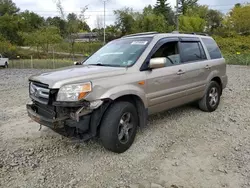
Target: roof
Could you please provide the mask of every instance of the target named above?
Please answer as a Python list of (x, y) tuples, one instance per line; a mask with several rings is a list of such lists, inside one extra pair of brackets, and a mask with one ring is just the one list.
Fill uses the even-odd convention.
[(175, 31), (171, 33), (165, 33), (151, 32), (137, 33), (124, 36), (121, 38), (129, 38), (146, 37), (152, 37), (156, 36), (167, 37), (181, 37), (179, 36), (186, 37), (205, 37), (203, 38), (209, 37), (209, 35), (205, 33), (181, 33), (177, 31)]

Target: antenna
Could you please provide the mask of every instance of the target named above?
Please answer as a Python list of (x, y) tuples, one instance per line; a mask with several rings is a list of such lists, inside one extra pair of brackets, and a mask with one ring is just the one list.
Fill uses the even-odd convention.
[(104, 34), (103, 43), (105, 46), (106, 40), (106, 2), (109, 0), (103, 0), (104, 6)]

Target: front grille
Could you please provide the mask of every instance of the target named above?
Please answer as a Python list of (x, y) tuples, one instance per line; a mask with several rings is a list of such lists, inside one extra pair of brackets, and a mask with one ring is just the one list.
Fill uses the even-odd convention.
[(34, 100), (39, 102), (43, 104), (48, 104), (49, 101), (50, 91), (48, 87), (48, 85), (43, 84), (35, 82), (30, 82), (30, 90), (29, 88), (30, 93), (30, 97)]
[(35, 110), (35, 112), (41, 116), (45, 117), (49, 119), (52, 119), (56, 117), (56, 112), (54, 107), (49, 105), (42, 104), (38, 102), (35, 101), (33, 106), (33, 110)]

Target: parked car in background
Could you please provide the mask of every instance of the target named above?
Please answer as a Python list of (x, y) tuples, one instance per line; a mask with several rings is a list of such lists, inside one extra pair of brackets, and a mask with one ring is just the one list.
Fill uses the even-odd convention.
[(28, 115), (35, 121), (52, 129), (60, 134), (70, 137), (77, 137), (86, 140), (99, 136), (105, 148), (117, 153), (125, 152), (132, 144), (135, 138), (137, 127), (146, 125), (148, 115), (153, 114), (192, 102), (197, 102), (201, 110), (208, 112), (212, 112), (216, 110), (220, 102), (223, 89), (227, 86), (226, 64), (221, 52), (213, 38), (202, 34), (188, 34), (170, 33), (164, 34), (152, 32), (129, 35), (113, 41), (107, 44), (87, 59), (77, 66), (35, 75), (29, 78), (30, 85), (29, 91), (31, 102), (27, 104)]
[(9, 60), (8, 58), (3, 58), (3, 57), (0, 53), (0, 66), (6, 68), (8, 68)]

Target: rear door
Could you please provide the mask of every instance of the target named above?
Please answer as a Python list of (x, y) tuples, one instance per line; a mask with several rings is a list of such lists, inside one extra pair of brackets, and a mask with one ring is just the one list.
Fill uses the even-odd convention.
[[(218, 77), (219, 75), (222, 80), (227, 80), (226, 71), (226, 63), (224, 58), (223, 58), (220, 50), (214, 39), (210, 37), (204, 37), (203, 36), (202, 41), (207, 50), (207, 53), (209, 57), (208, 59), (210, 59), (205, 66), (206, 66), (207, 72), (208, 73), (216, 72)], [(208, 75), (208, 81), (209, 79), (211, 75)]]
[[(183, 69), (186, 73), (183, 75), (185, 82), (185, 88), (187, 99), (187, 100), (191, 100), (198, 99), (202, 97), (206, 86), (207, 80), (207, 78), (209, 74), (208, 59), (202, 44), (199, 38), (197, 37), (182, 37), (184, 38), (180, 38), (180, 50), (181, 62), (183, 65)], [(189, 97), (190, 95), (194, 97)]]

